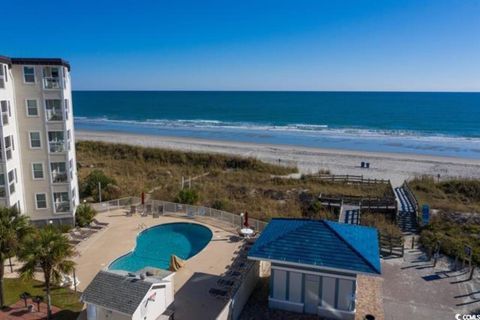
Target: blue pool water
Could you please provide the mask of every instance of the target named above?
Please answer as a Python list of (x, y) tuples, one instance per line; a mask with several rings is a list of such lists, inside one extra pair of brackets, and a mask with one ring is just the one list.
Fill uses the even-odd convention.
[(155, 226), (145, 230), (138, 235), (135, 249), (131, 252), (117, 259), (109, 265), (109, 269), (114, 270), (123, 270), (131, 272), (135, 272), (146, 267), (154, 267), (164, 269), (168, 269), (171, 255), (175, 255), (183, 259), (187, 259), (195, 255), (203, 249), (210, 241), (212, 237), (212, 233), (208, 228), (198, 224), (190, 223), (172, 223)]

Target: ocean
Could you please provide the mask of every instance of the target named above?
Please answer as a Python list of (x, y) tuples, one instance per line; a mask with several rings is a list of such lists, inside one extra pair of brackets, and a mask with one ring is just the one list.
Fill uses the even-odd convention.
[(254, 143), (295, 145), (295, 146), (364, 151), (404, 153), (480, 159), (480, 93), (347, 92), (260, 92), (188, 91), (73, 91), (73, 104), (76, 130), (118, 132)]

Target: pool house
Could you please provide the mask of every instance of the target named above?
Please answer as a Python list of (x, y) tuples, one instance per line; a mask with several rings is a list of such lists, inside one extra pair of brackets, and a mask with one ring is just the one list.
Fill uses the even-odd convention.
[(122, 320), (148, 320), (171, 319), (169, 307), (173, 304), (174, 294), (173, 273), (169, 271), (155, 268), (146, 268), (138, 272), (132, 273), (124, 271), (103, 270), (98, 273), (82, 294), (81, 300), (87, 305), (87, 320), (105, 320), (109, 319)]
[(373, 228), (322, 220), (317, 220), (273, 218), (250, 250), (248, 256), (250, 260), (267, 261), (271, 263), (270, 285), (268, 302), (270, 308), (280, 309), (300, 313), (315, 314), (321, 317), (337, 319), (355, 319), (356, 303), (357, 276), (361, 274), (377, 276), (381, 274), (377, 229)]

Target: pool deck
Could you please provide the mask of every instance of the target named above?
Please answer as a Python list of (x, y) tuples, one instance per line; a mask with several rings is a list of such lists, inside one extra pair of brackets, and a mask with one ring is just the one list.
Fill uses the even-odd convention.
[(235, 252), (243, 243), (235, 240), (235, 234), (229, 228), (206, 218), (198, 219), (191, 219), (168, 216), (163, 216), (158, 218), (134, 216), (127, 217), (123, 209), (97, 214), (97, 220), (110, 223), (107, 227), (76, 246), (79, 256), (74, 260), (77, 264), (76, 274), (80, 282), (78, 289), (83, 291), (99, 271), (107, 267), (110, 262), (134, 248), (137, 234), (142, 230), (139, 226), (143, 225), (147, 227), (174, 222), (193, 222), (203, 224), (212, 230), (213, 237), (209, 244), (199, 253), (186, 261), (186, 265), (174, 275), (175, 299), (175, 319), (211, 319), (216, 317), (225, 306), (226, 302), (210, 296), (208, 292), (210, 288), (214, 287), (221, 274), (225, 272), (235, 257)]

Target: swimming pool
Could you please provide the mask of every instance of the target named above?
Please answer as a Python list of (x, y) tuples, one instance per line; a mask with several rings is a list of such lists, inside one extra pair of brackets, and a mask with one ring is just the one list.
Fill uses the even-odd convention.
[(210, 241), (213, 235), (209, 228), (195, 223), (171, 223), (155, 226), (147, 229), (141, 232), (137, 237), (135, 249), (129, 253), (114, 260), (109, 266), (109, 270), (123, 270), (131, 272), (135, 272), (146, 267), (152, 267), (164, 269), (168, 269), (171, 255), (175, 255), (183, 259), (187, 259), (195, 255), (203, 249)]

